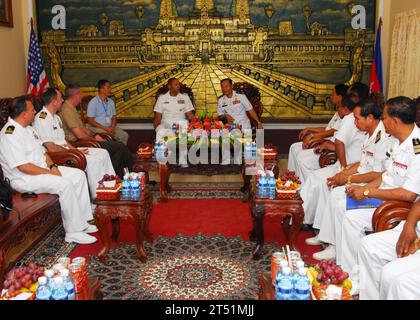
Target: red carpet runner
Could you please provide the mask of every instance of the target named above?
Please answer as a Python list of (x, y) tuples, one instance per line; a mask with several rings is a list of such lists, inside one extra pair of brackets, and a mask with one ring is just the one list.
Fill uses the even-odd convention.
[[(252, 222), (248, 204), (236, 199), (212, 199), (208, 200), (186, 199), (175, 199), (165, 203), (160, 203), (156, 204), (153, 210), (150, 226), (152, 233), (156, 236), (174, 237), (178, 233), (188, 236), (193, 236), (199, 233), (209, 236), (219, 234), (223, 234), (226, 238), (241, 236), (246, 240), (250, 240), (248, 234), (252, 227)], [(268, 243), (277, 243), (284, 245), (284, 236), (280, 226), (280, 222), (279, 218), (266, 218), (264, 227), (265, 233), (265, 241)], [(79, 256), (94, 255), (99, 252), (101, 245), (99, 239), (98, 243), (91, 245), (79, 245), (72, 254), (72, 258)], [(306, 246), (304, 239), (313, 236), (311, 232), (302, 232), (299, 238), (298, 247), (303, 255), (311, 257), (314, 252), (319, 251), (319, 247)], [(131, 227), (122, 223), (120, 238), (122, 242), (134, 243), (134, 233)], [(313, 259), (306, 259), (307, 262), (313, 262)], [(97, 239), (100, 236), (96, 233)]]

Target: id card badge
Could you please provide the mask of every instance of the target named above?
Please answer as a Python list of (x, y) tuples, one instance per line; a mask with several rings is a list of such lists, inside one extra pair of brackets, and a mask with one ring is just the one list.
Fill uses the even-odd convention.
[(111, 118), (110, 117), (106, 117), (105, 120), (106, 124), (111, 124), (112, 122)]

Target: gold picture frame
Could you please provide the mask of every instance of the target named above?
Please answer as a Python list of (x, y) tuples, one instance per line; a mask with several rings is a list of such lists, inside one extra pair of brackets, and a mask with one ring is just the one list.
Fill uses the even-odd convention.
[(12, 4), (12, 0), (0, 0), (0, 26), (9, 27), (9, 28), (13, 28), (13, 15)]

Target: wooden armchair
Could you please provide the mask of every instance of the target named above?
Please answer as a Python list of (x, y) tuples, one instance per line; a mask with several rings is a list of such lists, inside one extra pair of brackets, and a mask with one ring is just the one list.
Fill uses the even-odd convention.
[(333, 151), (324, 151), (326, 152), (322, 152), (319, 159), (319, 164), (321, 168), (324, 168), (331, 165), (335, 164), (337, 161), (337, 157), (335, 152)]
[[(261, 96), (259, 88), (255, 86), (252, 84), (246, 82), (242, 82), (240, 83), (235, 83), (233, 86), (233, 90), (237, 92), (238, 93), (246, 95), (246, 96), (252, 105), (254, 109), (260, 120), (261, 120), (262, 115), (264, 110), (264, 107), (261, 101)], [(256, 127), (257, 125), (253, 119), (250, 119), (253, 127)]]
[(412, 203), (399, 201), (387, 201), (377, 208), (373, 216), (372, 223), (374, 232), (380, 232), (392, 229), (396, 227), (400, 222), (407, 220), (408, 215), (413, 205)]

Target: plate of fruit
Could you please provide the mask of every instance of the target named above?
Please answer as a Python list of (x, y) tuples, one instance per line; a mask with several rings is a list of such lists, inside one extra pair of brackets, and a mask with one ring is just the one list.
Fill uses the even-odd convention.
[(137, 154), (140, 158), (145, 159), (150, 159), (152, 158), (154, 153), (154, 149), (153, 145), (149, 144), (141, 144), (139, 147)]
[(276, 187), (277, 193), (279, 198), (294, 199), (301, 186), (301, 182), (299, 178), (297, 176), (295, 172), (291, 171), (287, 171), (277, 180)]
[(36, 296), (36, 290), (38, 286), (38, 278), (44, 276), (44, 269), (40, 267), (33, 263), (31, 263), (26, 267), (20, 267), (16, 269), (11, 270), (6, 276), (3, 285), (3, 291), (0, 300), (8, 300), (16, 298), (18, 299), (21, 295), (26, 300), (34, 300)]
[(308, 275), (311, 281), (312, 286), (314, 287), (334, 285), (340, 287), (346, 288), (350, 292), (352, 288), (352, 283), (349, 278), (349, 274), (343, 270), (340, 266), (335, 265), (334, 261), (331, 260), (327, 261), (323, 260), (314, 266), (308, 269)]
[(121, 184), (122, 182), (122, 181), (118, 176), (112, 175), (108, 175), (108, 174), (104, 176), (103, 179), (98, 182), (99, 184), (99, 186), (103, 186), (105, 188), (113, 188), (117, 185)]

